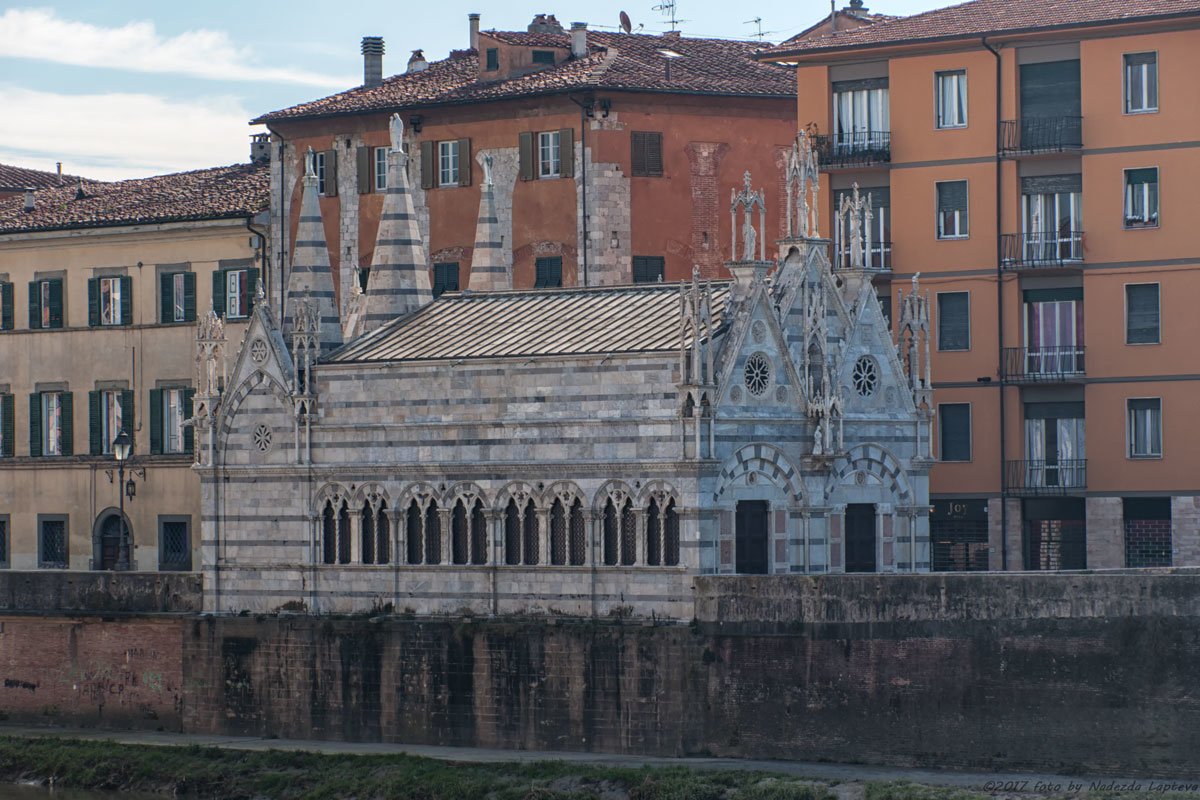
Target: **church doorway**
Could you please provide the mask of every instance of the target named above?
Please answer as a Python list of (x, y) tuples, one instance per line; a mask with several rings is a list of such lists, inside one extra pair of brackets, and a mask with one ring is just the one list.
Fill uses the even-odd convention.
[(119, 559), (121, 535), (121, 518), (119, 513), (113, 513), (106, 516), (101, 520), (98, 536), (97, 549), (98, 557), (96, 563), (98, 570), (111, 570), (115, 568)]
[(876, 561), (876, 507), (872, 504), (848, 504), (845, 513), (845, 572), (875, 572), (877, 568)]
[(768, 502), (761, 500), (747, 500), (737, 502), (735, 526), (736, 552), (736, 572), (740, 574), (768, 574)]

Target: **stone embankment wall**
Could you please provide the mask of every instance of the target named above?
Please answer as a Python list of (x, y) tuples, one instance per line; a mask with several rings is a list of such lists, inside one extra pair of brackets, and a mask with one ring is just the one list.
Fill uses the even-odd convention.
[(1178, 570), (1164, 573), (847, 576), (708, 577), (697, 580), (696, 621), (690, 626), (646, 624), (632, 621), (558, 620), (148, 616), (124, 618), (0, 616), (0, 707), (12, 719), (272, 736), (669, 755), (708, 754), (748, 757), (1182, 777), (1200, 775), (1200, 573)]

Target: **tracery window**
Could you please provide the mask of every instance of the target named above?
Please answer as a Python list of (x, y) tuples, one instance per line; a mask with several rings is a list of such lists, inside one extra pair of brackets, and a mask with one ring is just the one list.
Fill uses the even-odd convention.
[(351, 560), (350, 517), (350, 513), (347, 504), (343, 501), (340, 505), (338, 513), (338, 563), (343, 564), (349, 564)]
[(436, 500), (431, 500), (425, 511), (425, 524), (424, 537), (425, 543), (424, 564), (441, 564), (442, 531), (441, 526), (441, 518)]
[(322, 561), (326, 564), (336, 564), (337, 538), (336, 518), (332, 501), (327, 501), (322, 512)]
[(649, 499), (646, 509), (646, 563), (651, 566), (676, 566), (679, 562), (679, 521), (674, 498), (660, 496)]
[(770, 377), (770, 366), (766, 358), (759, 354), (754, 354), (747, 359), (744, 369), (744, 376), (745, 384), (750, 393), (756, 396), (762, 396), (769, 385)]
[(423, 547), (422, 514), (418, 502), (414, 499), (409, 505), (406, 512), (405, 525), (407, 544), (407, 563), (412, 564), (422, 564)]
[(868, 356), (862, 356), (856, 362), (853, 370), (852, 377), (855, 390), (860, 396), (867, 397), (874, 393), (878, 380), (878, 372), (874, 360)]
[(452, 515), (452, 540), (453, 564), (487, 564), (487, 554), (486, 519), (481, 502), (477, 499), (470, 506), (469, 513), (467, 504), (460, 498), (455, 504)]
[(555, 500), (550, 510), (550, 547), (551, 565), (565, 565), (567, 560), (567, 530), (568, 526), (567, 513), (560, 498)]
[(576, 499), (570, 508), (569, 521), (570, 540), (569, 547), (569, 556), (570, 564), (576, 566), (584, 565), (586, 561), (586, 527), (583, 508), (580, 500)]
[(505, 563), (511, 565), (537, 565), (539, 561), (539, 544), (540, 528), (535, 506), (532, 499), (527, 500), (522, 508), (515, 499), (510, 499), (505, 510)]
[(361, 559), (363, 564), (387, 564), (390, 559), (390, 525), (386, 510), (386, 503), (380, 501), (377, 508), (373, 509), (369, 500), (364, 502), (361, 512), (361, 530), (360, 535)]

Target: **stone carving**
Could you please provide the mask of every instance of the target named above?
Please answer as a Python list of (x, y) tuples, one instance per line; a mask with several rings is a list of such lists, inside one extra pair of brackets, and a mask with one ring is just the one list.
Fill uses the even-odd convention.
[(492, 171), (493, 158), (491, 154), (488, 153), (483, 156), (482, 162), (483, 174), (483, 185), (487, 187), (493, 186)]
[(815, 129), (810, 126), (810, 130), (801, 130), (794, 141), (785, 170), (785, 176), (788, 210), (786, 222), (786, 236), (791, 237), (818, 238), (819, 200), (820, 192), (818, 158), (811, 142)]
[(399, 113), (393, 113), (389, 120), (389, 131), (391, 143), (391, 148), (393, 152), (404, 152), (404, 123)]
[(210, 310), (197, 323), (197, 395), (204, 397), (216, 397), (220, 392), (220, 383), (218, 379), (218, 369), (223, 380), (225, 373), (224, 349), (226, 341), (223, 329), (223, 322), (215, 311)]
[[(857, 182), (855, 182), (852, 193), (842, 195), (840, 207), (836, 210), (836, 227), (839, 234), (847, 236), (848, 240), (839, 250), (836, 266), (852, 269), (868, 269), (872, 244), (871, 239), (873, 212), (871, 208), (871, 193), (864, 196), (860, 195)], [(843, 252), (847, 254), (848, 261), (843, 263)]]
[(268, 354), (268, 350), (265, 342), (260, 338), (256, 338), (252, 343), (250, 347), (250, 359), (256, 364), (262, 364), (266, 361)]
[(272, 432), (270, 428), (264, 424), (259, 424), (254, 430), (252, 435), (253, 441), (258, 450), (263, 453), (270, 452), (272, 445)]
[(766, 340), (766, 325), (760, 320), (753, 322), (751, 332), (754, 343), (761, 344)]
[(304, 178), (309, 179), (316, 180), (315, 167), (315, 152), (310, 146), (305, 153), (305, 171)]
[[(732, 256), (734, 260), (738, 260), (737, 232), (739, 228), (736, 220), (739, 209), (743, 211), (743, 220), (740, 228), (742, 236), (742, 261), (765, 260), (765, 189), (756, 191), (751, 188), (752, 183), (750, 172), (746, 171), (744, 175), (744, 184), (741, 192), (731, 188), (731, 222)], [(756, 207), (759, 212), (759, 228), (762, 234), (754, 228), (753, 212)]]

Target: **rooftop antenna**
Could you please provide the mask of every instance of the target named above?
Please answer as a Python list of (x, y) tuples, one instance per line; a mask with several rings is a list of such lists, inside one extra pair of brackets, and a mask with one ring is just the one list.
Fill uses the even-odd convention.
[(627, 34), (631, 33), (632, 27), (631, 19), (625, 11), (620, 11), (620, 28)]
[(757, 26), (757, 32), (752, 35), (762, 41), (765, 34), (762, 29), (762, 17), (756, 17), (753, 19), (745, 21), (743, 24), (753, 24)]
[(671, 31), (675, 31), (679, 23), (686, 20), (679, 20), (676, 15), (677, 9), (676, 0), (664, 0), (660, 4), (653, 6), (651, 10), (657, 10), (662, 12), (664, 16), (667, 16)]

